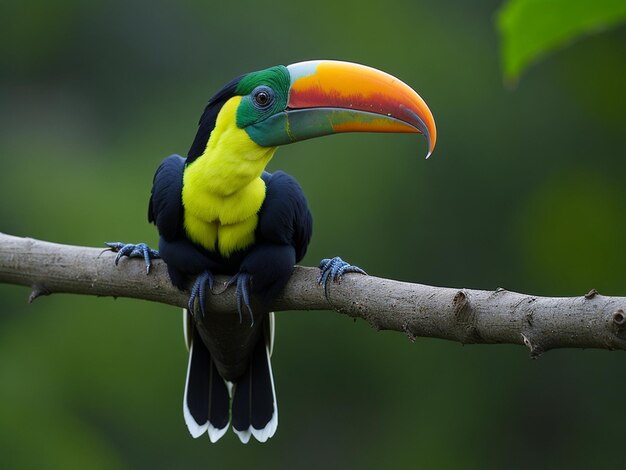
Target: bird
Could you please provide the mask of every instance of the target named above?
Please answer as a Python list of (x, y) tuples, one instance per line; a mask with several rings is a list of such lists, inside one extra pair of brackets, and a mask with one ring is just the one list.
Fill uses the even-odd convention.
[[(263, 443), (275, 434), (278, 422), (278, 409), (270, 358), (273, 347), (275, 318), (269, 307), (286, 285), (296, 264), (304, 257), (312, 235), (313, 220), (303, 191), (295, 178), (281, 171), (267, 172), (266, 167), (280, 146), (312, 138), (346, 132), (421, 133), (427, 140), (427, 159), (434, 150), (437, 136), (433, 114), (418, 93), (398, 78), (377, 69), (356, 63), (333, 60), (311, 60), (285, 66), (280, 65), (241, 75), (228, 83), (210, 98), (200, 118), (196, 134), (186, 157), (171, 155), (163, 160), (154, 175), (148, 211), (148, 221), (156, 225), (160, 237), (158, 251), (144, 244), (106, 243), (116, 253), (115, 264), (124, 256), (143, 258), (149, 273), (151, 259), (163, 258), (172, 283), (183, 291), (191, 286), (188, 308), (183, 311), (184, 332), (189, 355), (183, 402), (183, 417), (193, 438), (207, 434), (211, 442), (219, 440), (231, 426), (241, 441), (246, 444), (252, 437)], [(212, 291), (216, 275), (229, 276), (228, 286), (235, 286), (238, 315), (216, 314), (206, 310), (206, 288)], [(350, 272), (365, 274), (360, 268), (335, 257), (321, 260), (319, 282), (324, 287)]]

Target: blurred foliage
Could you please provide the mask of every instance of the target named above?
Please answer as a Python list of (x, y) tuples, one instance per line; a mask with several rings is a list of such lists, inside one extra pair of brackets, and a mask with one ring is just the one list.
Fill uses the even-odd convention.
[[(52, 241), (95, 246), (110, 240), (157, 242), (156, 230), (145, 219), (153, 172), (164, 156), (187, 151), (206, 100), (228, 80), (246, 71), (313, 58), (331, 58), (361, 62), (388, 71), (415, 87), (432, 107), (440, 134), (434, 156), (424, 162), (425, 142), (416, 136), (353, 134), (312, 140), (280, 149), (269, 167), (292, 173), (303, 185), (315, 218), (314, 238), (304, 264), (315, 265), (322, 256), (341, 255), (375, 275), (445, 286), (493, 289), (497, 287), (543, 295), (580, 295), (594, 288), (607, 295), (626, 295), (625, 213), (626, 83), (626, 29), (622, 26), (572, 45), (534, 69), (513, 93), (502, 88), (493, 15), (502, 2), (405, 1), (365, 4), (359, 1), (261, 4), (247, 0), (237, 2), (114, 0), (110, 2), (9, 0), (0, 5), (4, 25), (0, 40), (0, 231)], [(0, 463), (7, 468), (316, 468), (538, 468), (621, 467), (623, 463), (616, 407), (626, 383), (623, 352), (556, 350), (533, 362), (524, 348), (513, 346), (467, 346), (422, 338), (413, 343), (398, 333), (375, 332), (369, 326), (329, 312), (279, 313), (273, 362), (280, 409), (279, 431), (269, 443), (243, 446), (231, 432), (215, 445), (188, 437), (181, 408), (186, 361), (178, 309), (139, 301), (56, 295), (27, 304), (28, 288), (0, 285)], [(560, 28), (561, 18), (551, 16), (552, 28)]]
[(598, 0), (591, 2), (584, 0), (508, 0), (500, 10), (498, 16), (498, 25), (502, 41), (501, 52), (505, 76), (508, 81), (517, 80), (521, 73), (533, 62), (553, 51), (568, 44), (583, 35), (603, 31), (626, 21), (626, 2), (622, 0)]

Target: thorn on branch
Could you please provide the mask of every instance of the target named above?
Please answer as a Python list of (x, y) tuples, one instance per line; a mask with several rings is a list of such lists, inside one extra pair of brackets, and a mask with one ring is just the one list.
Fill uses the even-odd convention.
[(543, 350), (539, 345), (535, 344), (532, 343), (529, 337), (523, 333), (521, 333), (524, 345), (529, 348), (531, 358), (534, 359), (538, 358), (543, 352)]
[(623, 309), (619, 309), (612, 313), (611, 319), (615, 329), (617, 335), (623, 338), (626, 331), (626, 314)]
[(456, 294), (453, 299), (455, 313), (458, 317), (464, 313), (464, 309), (468, 306), (469, 302), (466, 294), (463, 290), (459, 290)]
[(460, 341), (464, 344), (472, 344), (482, 342), (482, 338), (476, 327), (476, 318), (470, 302), (470, 297), (469, 293), (465, 289), (457, 291), (453, 299), (453, 305), (456, 321), (464, 327), (463, 337)]
[(44, 285), (40, 284), (33, 284), (32, 289), (28, 299), (28, 303), (31, 304), (36, 299), (41, 296), (45, 296), (50, 295), (50, 292)]
[(411, 331), (409, 326), (408, 323), (404, 323), (402, 326), (402, 328), (410, 342), (413, 343), (415, 343), (416, 339), (416, 335)]
[(613, 327), (612, 329), (615, 335), (617, 335), (621, 340), (626, 339), (626, 314), (621, 308), (618, 310), (616, 310), (611, 314), (610, 321)]
[(599, 292), (594, 288), (584, 295), (585, 299), (589, 300), (593, 299), (596, 295), (599, 295)]

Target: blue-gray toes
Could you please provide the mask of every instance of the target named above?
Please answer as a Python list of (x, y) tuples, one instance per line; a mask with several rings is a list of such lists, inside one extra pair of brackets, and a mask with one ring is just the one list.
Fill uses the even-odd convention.
[(251, 328), (254, 324), (254, 318), (250, 300), (250, 285), (251, 277), (249, 273), (243, 272), (240, 271), (230, 279), (227, 285), (230, 286), (236, 283), (236, 297), (240, 323), (243, 321), (243, 316), (242, 312), (245, 305), (249, 313), (251, 324), (250, 323)]
[(200, 274), (196, 279), (192, 287), (190, 297), (188, 302), (189, 312), (195, 312), (195, 303), (197, 299), (200, 306), (200, 310), (203, 316), (205, 315), (206, 288), (208, 284), (209, 289), (213, 288), (214, 279), (212, 273), (207, 270)]
[(146, 272), (148, 275), (151, 265), (151, 259), (159, 259), (160, 257), (159, 252), (150, 248), (149, 246), (144, 243), (134, 244), (127, 244), (119, 242), (107, 242), (105, 243), (113, 252), (117, 252), (117, 255), (115, 259), (115, 265), (117, 266), (120, 259), (124, 256), (131, 258), (143, 258), (146, 266)]
[(318, 279), (318, 283), (327, 289), (329, 281), (335, 282), (339, 282), (342, 276), (347, 273), (357, 273), (367, 275), (367, 273), (362, 269), (356, 266), (354, 266), (344, 261), (339, 257), (335, 257), (331, 259), (324, 259), (321, 261), (319, 266), (320, 272)]

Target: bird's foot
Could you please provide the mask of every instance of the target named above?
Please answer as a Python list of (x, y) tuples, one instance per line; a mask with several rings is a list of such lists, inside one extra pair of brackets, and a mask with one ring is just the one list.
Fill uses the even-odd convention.
[(127, 244), (119, 242), (108, 242), (104, 243), (109, 247), (110, 250), (117, 253), (115, 260), (115, 265), (117, 266), (120, 259), (124, 256), (131, 258), (143, 258), (146, 266), (146, 274), (149, 274), (152, 259), (159, 259), (160, 257), (159, 252), (150, 248), (149, 246), (144, 243), (134, 244)]
[(189, 312), (195, 312), (195, 302), (198, 301), (202, 315), (203, 317), (205, 313), (206, 288), (208, 284), (209, 289), (213, 289), (214, 278), (211, 272), (207, 270), (198, 275), (192, 287), (190, 297), (188, 302)]
[(250, 290), (251, 276), (249, 273), (240, 271), (228, 281), (227, 286), (230, 286), (236, 283), (236, 297), (240, 323), (243, 321), (243, 316), (242, 312), (245, 305), (249, 313), (251, 324), (250, 323), (251, 328), (254, 324), (254, 318), (250, 300)]
[(354, 266), (344, 261), (339, 257), (334, 257), (333, 259), (322, 259), (319, 266), (320, 272), (318, 279), (318, 283), (324, 287), (326, 296), (328, 299), (328, 287), (330, 281), (338, 283), (340, 282), (342, 276), (347, 273), (357, 273), (367, 275), (367, 273), (362, 269), (356, 266)]

